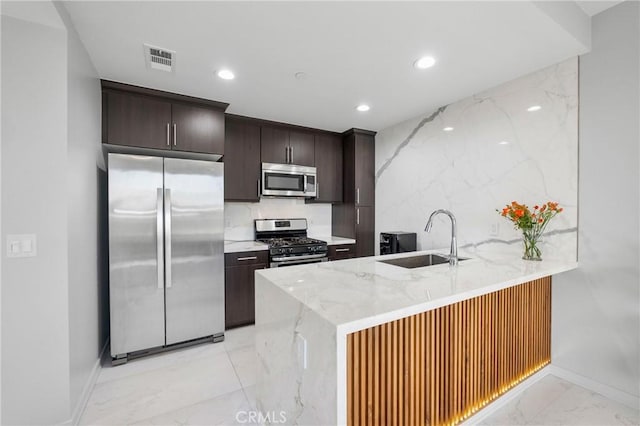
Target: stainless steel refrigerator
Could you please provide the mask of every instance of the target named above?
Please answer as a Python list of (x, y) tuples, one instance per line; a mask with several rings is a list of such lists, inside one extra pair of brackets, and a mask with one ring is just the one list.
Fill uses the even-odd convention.
[(167, 346), (202, 338), (210, 338), (216, 341), (223, 339), (224, 325), (223, 164), (218, 162), (109, 153), (108, 160), (110, 301), (111, 354), (114, 365), (122, 363), (132, 356), (148, 350), (161, 350)]

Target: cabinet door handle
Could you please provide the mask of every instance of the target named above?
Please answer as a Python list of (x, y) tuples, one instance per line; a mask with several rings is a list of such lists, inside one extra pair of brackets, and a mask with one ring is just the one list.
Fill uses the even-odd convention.
[(260, 198), (261, 192), (261, 186), (260, 184), (261, 182), (259, 178), (257, 181), (257, 197)]
[(347, 252), (351, 250), (348, 248), (336, 248), (335, 251), (338, 252)]
[(357, 215), (357, 225), (359, 225), (360, 224), (360, 220), (359, 207), (356, 211)]
[(171, 147), (170, 146), (170, 123), (167, 123), (166, 128), (166, 138), (167, 146)]
[(315, 186), (316, 192), (316, 198), (320, 198), (319, 186), (319, 182), (318, 182), (316, 177), (316, 182)]
[(176, 146), (177, 146), (177, 127), (175, 122), (173, 125), (173, 145)]
[(257, 260), (257, 256), (250, 256), (246, 257), (241, 257), (237, 258), (237, 261), (242, 261), (253, 260)]
[(359, 204), (360, 202), (360, 188), (357, 188), (356, 191), (356, 204)]
[(289, 163), (291, 163), (292, 165), (293, 161), (293, 146), (291, 146), (290, 149), (290, 159)]
[(285, 163), (288, 164), (289, 162), (289, 147), (287, 146), (285, 146)]

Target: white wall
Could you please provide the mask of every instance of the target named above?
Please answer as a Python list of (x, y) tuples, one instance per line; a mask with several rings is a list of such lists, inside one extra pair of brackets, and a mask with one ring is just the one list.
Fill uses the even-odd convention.
[[(576, 259), (577, 222), (578, 76), (577, 59), (574, 58), (517, 79), (378, 132), (376, 139), (376, 233), (391, 231), (418, 232), (418, 249), (442, 248), (448, 250), (451, 230), (449, 220), (441, 216), (429, 234), (423, 231), (430, 213), (439, 208), (450, 209), (457, 217), (459, 247), (480, 256), (489, 253), (502, 253), (518, 257), (522, 255), (521, 233), (495, 211), (514, 199), (532, 206), (549, 201), (557, 201), (566, 209), (548, 226), (542, 247), (542, 257)], [(533, 104), (543, 108), (535, 113), (526, 111)], [(454, 127), (453, 132), (442, 131), (446, 127)], [(492, 229), (496, 225), (499, 231), (493, 236)]]
[(640, 396), (640, 252), (638, 214), (640, 203), (640, 161), (639, 106), (640, 48), (639, 3), (627, 1), (593, 17), (592, 51), (580, 58), (580, 138), (579, 223), (579, 270), (555, 277), (553, 289), (553, 364), (636, 396)]
[[(67, 102), (66, 31), (2, 15), (2, 145), (3, 153), (1, 166), (2, 182), (2, 291), (2, 424), (48, 424), (66, 421), (69, 416), (69, 359), (67, 219), (66, 189), (67, 139)], [(37, 235), (37, 257), (7, 259), (5, 243), (7, 234), (33, 233)]]
[(99, 227), (98, 196), (99, 189), (97, 164), (103, 164), (101, 148), (101, 93), (99, 77), (64, 8), (57, 4), (58, 11), (66, 24), (68, 39), (68, 107), (67, 111), (68, 133), (66, 167), (67, 180), (66, 185), (68, 212), (67, 217), (68, 245), (69, 296), (70, 409), (74, 411), (83, 396), (82, 392), (87, 384), (91, 385), (91, 376), (98, 361), (98, 357), (105, 342), (105, 337), (101, 327), (99, 315), (104, 315), (107, 305), (106, 299), (100, 300), (100, 286), (107, 286), (106, 278), (99, 276), (99, 259), (105, 259), (106, 254), (99, 251), (98, 238)]
[[(101, 318), (105, 313), (104, 285), (100, 261), (104, 254), (99, 248), (99, 189), (98, 166), (102, 161), (100, 150), (101, 118), (101, 96), (98, 76), (63, 7), (49, 2), (18, 3), (2, 2), (2, 102), (5, 112), (2, 117), (1, 204), (3, 265), (2, 332), (2, 424), (53, 424), (74, 421), (94, 380), (99, 355), (107, 337)], [(5, 236), (14, 233), (36, 233), (38, 239), (36, 258), (6, 259)]]

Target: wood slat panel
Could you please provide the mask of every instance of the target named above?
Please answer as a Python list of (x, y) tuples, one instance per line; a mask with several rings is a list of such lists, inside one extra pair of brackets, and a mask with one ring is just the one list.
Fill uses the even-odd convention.
[(551, 276), (357, 332), (347, 336), (347, 425), (434, 425), (459, 423), (550, 362), (551, 338)]

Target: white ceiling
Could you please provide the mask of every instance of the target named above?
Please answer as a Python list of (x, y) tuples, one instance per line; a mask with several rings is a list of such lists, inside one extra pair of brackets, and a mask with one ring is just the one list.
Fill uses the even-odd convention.
[[(249, 116), (338, 131), (354, 127), (378, 130), (557, 62), (587, 51), (588, 45), (533, 2), (239, 2), (115, 2), (74, 1), (64, 3), (102, 79), (103, 78), (231, 103), (228, 112)], [(147, 69), (144, 62), (143, 42), (177, 51), (176, 72), (172, 74)], [(438, 60), (432, 69), (417, 71), (412, 66), (413, 60), (428, 53)], [(214, 70), (227, 66), (235, 72), (236, 80), (224, 81), (214, 77)], [(358, 113), (354, 107), (363, 101), (372, 107), (368, 113)], [(293, 76), (298, 72), (306, 72), (307, 78), (299, 80)], [(588, 20), (587, 16), (573, 3), (574, 8)]]

